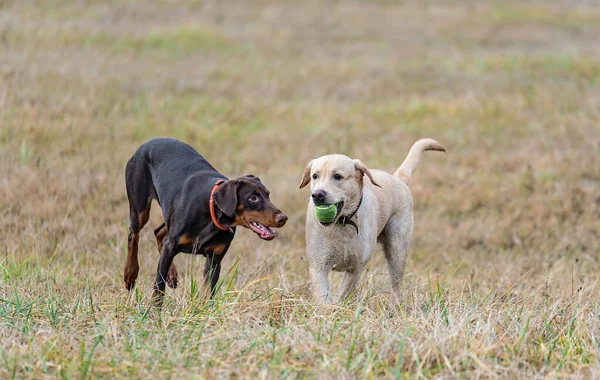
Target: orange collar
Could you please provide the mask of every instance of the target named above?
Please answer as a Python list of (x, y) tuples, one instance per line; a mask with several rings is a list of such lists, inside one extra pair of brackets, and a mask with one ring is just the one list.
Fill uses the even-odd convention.
[(218, 229), (226, 231), (231, 229), (229, 228), (223, 227), (219, 222), (217, 218), (216, 219), (215, 209), (214, 204), (215, 206), (214, 195), (215, 193), (220, 186), (221, 184), (225, 182), (225, 180), (218, 180), (215, 184), (211, 192), (209, 201), (209, 205), (210, 213), (212, 221)]

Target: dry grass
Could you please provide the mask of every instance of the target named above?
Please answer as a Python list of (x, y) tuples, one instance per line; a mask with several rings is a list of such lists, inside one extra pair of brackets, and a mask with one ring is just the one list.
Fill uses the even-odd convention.
[[(598, 377), (600, 373), (600, 288), (598, 282), (600, 251), (600, 10), (585, 2), (397, 2), (166, 1), (0, 1), (0, 341), (0, 378), (192, 377), (349, 378), (362, 377)], [(213, 303), (204, 304), (196, 297), (202, 259), (181, 255), (176, 260), (182, 272), (181, 287), (169, 293), (161, 314), (152, 308), (149, 297), (158, 256), (150, 227), (142, 233), (141, 278), (132, 295), (124, 290), (122, 278), (127, 232), (127, 203), (123, 178), (125, 162), (142, 141), (162, 134), (190, 142), (227, 176), (256, 173), (272, 191), (274, 200), (291, 218), (274, 242), (264, 242), (241, 230), (226, 258), (222, 289)], [(401, 163), (414, 139), (426, 136), (436, 138), (448, 148), (448, 156), (428, 154), (413, 181), (416, 229), (403, 285), (404, 301), (396, 308), (389, 302), (386, 269), (381, 253), (370, 263), (357, 302), (320, 308), (311, 303), (306, 291), (307, 265), (304, 256), (304, 210), (308, 192), (296, 190), (302, 169), (310, 158), (333, 151), (361, 158), (367, 165), (392, 171)]]

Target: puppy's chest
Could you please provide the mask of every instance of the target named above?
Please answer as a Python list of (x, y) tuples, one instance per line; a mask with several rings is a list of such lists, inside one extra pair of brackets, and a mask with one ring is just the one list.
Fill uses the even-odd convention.
[(330, 264), (332, 265), (331, 270), (341, 272), (353, 271), (355, 269), (359, 267), (360, 261), (360, 250), (355, 247), (357, 246), (347, 245), (341, 245), (333, 248), (330, 253)]
[(179, 240), (179, 248), (180, 252), (198, 254), (205, 256), (213, 254), (218, 255), (226, 253), (231, 243), (232, 238), (229, 236), (224, 237), (218, 235), (211, 239), (200, 244), (196, 240), (196, 238), (190, 238), (186, 235)]

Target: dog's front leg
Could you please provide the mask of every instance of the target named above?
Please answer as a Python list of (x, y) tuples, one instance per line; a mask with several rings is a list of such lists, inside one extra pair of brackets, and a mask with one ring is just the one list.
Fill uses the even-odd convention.
[[(157, 241), (157, 245), (159, 256), (162, 252), (163, 241), (167, 234), (168, 230), (164, 222), (159, 227), (155, 229), (154, 233)], [(169, 270), (167, 278), (167, 285), (174, 289), (177, 287), (178, 279), (178, 275), (174, 261)]]
[(329, 301), (329, 286), (328, 275), (329, 271), (323, 268), (310, 267), (309, 272), (311, 280), (311, 286), (314, 299), (317, 303), (325, 303)]
[(354, 268), (352, 271), (344, 272), (344, 276), (340, 287), (336, 293), (335, 300), (336, 303), (339, 303), (343, 301), (355, 291), (360, 278), (362, 273), (362, 267), (360, 268)]
[(217, 288), (217, 284), (220, 276), (221, 266), (221, 260), (224, 255), (210, 254), (207, 256), (204, 270), (203, 287), (203, 291), (207, 298), (213, 298), (216, 292)]
[(156, 279), (155, 281), (153, 297), (155, 302), (158, 307), (161, 307), (164, 298), (166, 281), (170, 267), (176, 254), (175, 247), (172, 238), (168, 237), (163, 240), (163, 244), (162, 251), (158, 266)]

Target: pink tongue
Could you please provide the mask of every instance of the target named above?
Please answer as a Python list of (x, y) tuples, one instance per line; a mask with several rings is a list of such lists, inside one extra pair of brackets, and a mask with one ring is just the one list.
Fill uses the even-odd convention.
[(274, 231), (267, 227), (263, 226), (261, 236), (263, 238), (271, 238), (275, 236), (275, 235)]
[(257, 224), (259, 225), (253, 225), (255, 232), (259, 233), (261, 238), (264, 239), (271, 239), (275, 237), (275, 234), (272, 229), (261, 224)]
[(260, 237), (265, 238), (267, 238), (275, 236), (275, 232), (273, 232), (273, 230), (266, 226), (262, 226), (261, 224), (260, 228), (261, 234), (260, 232)]

